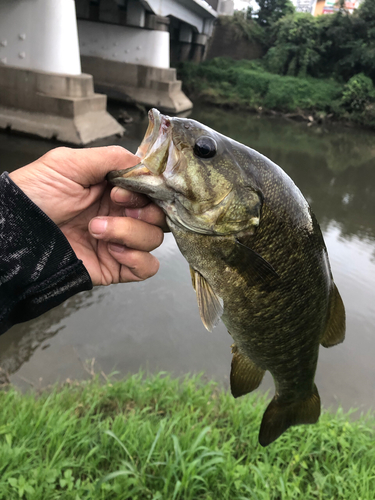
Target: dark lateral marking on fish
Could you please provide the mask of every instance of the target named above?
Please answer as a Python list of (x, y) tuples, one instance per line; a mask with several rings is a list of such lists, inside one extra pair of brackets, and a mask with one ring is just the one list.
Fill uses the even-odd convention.
[(290, 402), (283, 401), (276, 395), (269, 404), (263, 416), (259, 434), (259, 443), (264, 447), (270, 444), (274, 441), (291, 426), (303, 424), (313, 424), (318, 421), (320, 414), (320, 397), (315, 383), (312, 393), (305, 398)]
[(257, 253), (253, 250), (242, 243), (236, 237), (236, 243), (239, 245), (249, 253), (249, 258), (247, 263), (251, 266), (252, 269), (258, 277), (265, 281), (269, 280), (271, 278), (279, 278), (278, 274), (271, 264), (264, 259)]
[(230, 383), (232, 396), (236, 398), (251, 392), (259, 386), (263, 378), (265, 371), (252, 362), (247, 356), (239, 352), (236, 344), (232, 344), (232, 351), (233, 355), (231, 364)]

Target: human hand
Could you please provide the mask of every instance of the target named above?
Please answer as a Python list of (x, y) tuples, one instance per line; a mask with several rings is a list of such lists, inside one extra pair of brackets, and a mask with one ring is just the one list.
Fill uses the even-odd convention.
[(156, 273), (159, 267), (159, 262), (150, 252), (162, 243), (165, 218), (161, 210), (143, 195), (136, 194), (117, 187), (112, 189), (105, 180), (106, 174), (113, 170), (131, 167), (139, 163), (139, 158), (120, 146), (109, 146), (96, 148), (74, 149), (62, 147), (51, 150), (38, 160), (11, 173), (10, 177), (24, 192), (27, 196), (57, 224), (68, 240), (78, 258), (82, 260), (94, 285), (108, 285), (112, 283), (140, 281), (152, 276)]

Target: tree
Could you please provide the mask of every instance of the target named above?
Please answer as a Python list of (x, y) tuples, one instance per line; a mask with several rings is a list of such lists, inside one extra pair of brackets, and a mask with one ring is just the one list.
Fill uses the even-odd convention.
[(373, 29), (375, 28), (375, 0), (364, 0), (357, 11), (358, 16), (365, 21), (368, 27), (368, 28)]
[(272, 71), (279, 74), (304, 77), (308, 74), (314, 74), (314, 69), (320, 59), (320, 52), (321, 48), (318, 42), (318, 26), (316, 18), (307, 13), (296, 13), (296, 14), (284, 16), (271, 27), (271, 34), (270, 38), (272, 46), (267, 53), (265, 60), (267, 68)]
[(291, 14), (295, 12), (295, 8), (290, 0), (256, 0), (259, 6), (259, 10), (257, 14), (256, 20), (258, 24), (264, 27), (270, 26), (276, 22), (281, 18), (286, 15)]

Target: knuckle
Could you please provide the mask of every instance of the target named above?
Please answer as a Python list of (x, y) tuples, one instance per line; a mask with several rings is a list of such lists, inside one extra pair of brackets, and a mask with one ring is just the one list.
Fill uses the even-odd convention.
[(124, 150), (125, 151), (123, 147), (118, 145), (108, 145), (110, 146), (106, 146), (107, 151), (111, 153), (117, 154), (121, 154)]
[(148, 236), (151, 249), (154, 249), (158, 247), (162, 244), (164, 238), (164, 234), (161, 228), (160, 227), (149, 224), (147, 235)]
[(155, 257), (151, 256), (153, 258), (149, 260), (145, 266), (142, 273), (141, 274), (142, 278), (145, 279), (149, 278), (155, 275), (157, 272), (159, 268), (159, 262)]
[(149, 251), (155, 249), (162, 244), (164, 237), (164, 233), (160, 227), (137, 220), (130, 217), (114, 217), (108, 219), (108, 224), (106, 234), (106, 238), (135, 249)]
[(135, 271), (139, 268), (141, 263), (142, 257), (139, 252), (139, 251), (128, 249), (126, 253), (126, 264), (131, 270)]
[(125, 241), (132, 229), (127, 217), (114, 217), (109, 219), (108, 230), (108, 235), (118, 241)]
[(49, 151), (44, 155), (46, 159), (55, 161), (63, 157), (64, 157), (71, 152), (71, 148), (66, 147), (64, 146), (60, 146)]
[(157, 247), (159, 247), (163, 242), (164, 238), (164, 234), (161, 228), (157, 227), (156, 226), (157, 232)]
[(156, 274), (159, 268), (159, 261), (152, 255), (148, 253), (142, 253), (135, 251), (134, 252), (130, 251), (127, 256), (127, 265), (131, 270), (139, 279), (144, 280), (153, 276)]

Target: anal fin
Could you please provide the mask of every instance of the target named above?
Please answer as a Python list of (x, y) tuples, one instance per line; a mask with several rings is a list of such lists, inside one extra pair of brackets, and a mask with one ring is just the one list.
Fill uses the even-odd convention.
[(236, 344), (232, 344), (232, 351), (233, 355), (232, 360), (230, 377), (231, 391), (232, 395), (236, 398), (246, 394), (256, 389), (260, 384), (263, 378), (265, 371), (256, 365), (246, 356), (240, 353)]
[(346, 321), (345, 309), (343, 302), (335, 284), (331, 293), (329, 309), (329, 315), (327, 325), (325, 331), (321, 340), (321, 345), (325, 347), (329, 347), (342, 343), (345, 337)]
[(320, 412), (320, 399), (318, 391), (315, 385), (312, 393), (306, 398), (291, 402), (285, 403), (277, 396), (274, 397), (268, 406), (263, 416), (259, 434), (259, 443), (264, 447), (270, 444), (274, 441), (290, 427), (295, 425), (304, 424), (311, 424), (316, 423), (319, 418)]
[(192, 283), (192, 287), (193, 285), (194, 290), (196, 290), (196, 286), (195, 271), (190, 265), (189, 267)]

